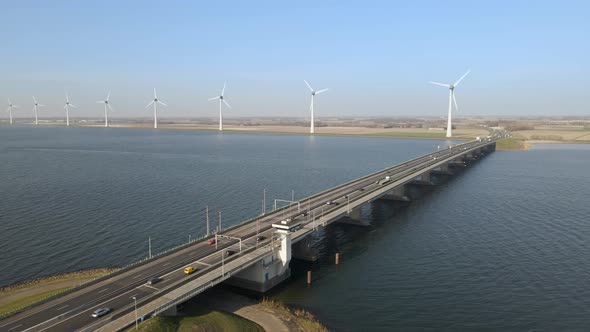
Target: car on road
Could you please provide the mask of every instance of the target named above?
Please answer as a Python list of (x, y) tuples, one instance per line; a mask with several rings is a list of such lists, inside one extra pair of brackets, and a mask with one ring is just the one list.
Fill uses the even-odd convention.
[(153, 285), (159, 282), (160, 280), (161, 282), (161, 278), (157, 277), (155, 277), (150, 279), (145, 283), (148, 285)]
[(331, 200), (327, 202), (326, 201), (326, 205), (337, 205), (340, 203)]
[(191, 266), (187, 266), (189, 267), (185, 267), (183, 271), (184, 271), (184, 273), (188, 275), (194, 273), (196, 270)]
[(225, 257), (228, 257), (234, 255), (236, 252), (232, 250), (228, 250), (226, 251), (225, 252)]
[(216, 239), (214, 238), (213, 238), (209, 240), (208, 243), (210, 245), (212, 245), (216, 243)]
[(256, 240), (259, 242), (265, 240), (266, 238), (267, 237), (263, 236), (259, 235), (261, 236), (257, 236)]
[(92, 317), (97, 318), (102, 316), (105, 315), (111, 311), (111, 310), (112, 309), (104, 307), (106, 308), (100, 308), (95, 310), (91, 315)]

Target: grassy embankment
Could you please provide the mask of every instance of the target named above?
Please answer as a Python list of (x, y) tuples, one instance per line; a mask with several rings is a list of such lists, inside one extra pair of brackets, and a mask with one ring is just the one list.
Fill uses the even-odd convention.
[(302, 309), (292, 309), (283, 304), (282, 303), (272, 299), (265, 298), (261, 301), (261, 305), (265, 307), (289, 316), (293, 317), (299, 326), (302, 331), (309, 332), (328, 332), (329, 330), (324, 326), (310, 313)]
[(499, 150), (524, 150), (528, 149), (526, 141), (522, 140), (523, 139), (508, 138), (504, 138), (496, 143), (496, 149)]
[(0, 317), (11, 313), (64, 292), (70, 289), (110, 273), (115, 269), (95, 269), (76, 272), (29, 281), (5, 287), (0, 289)]
[[(264, 331), (262, 327), (254, 322), (231, 313), (204, 308), (196, 304), (188, 303), (182, 310), (184, 316), (172, 317), (154, 317), (139, 325), (139, 331), (146, 332), (154, 332), (158, 331), (173, 332), (178, 332), (199, 331), (203, 332), (240, 331), (251, 331), (253, 332)], [(328, 332), (328, 329), (323, 326), (312, 314), (304, 310), (298, 309), (292, 309), (277, 301), (264, 298), (261, 302), (260, 305), (274, 312), (278, 315), (285, 316), (294, 321), (302, 332)], [(134, 327), (129, 327), (128, 332), (134, 331)]]
[[(265, 331), (261, 326), (251, 321), (231, 313), (215, 310), (206, 309), (194, 304), (187, 304), (182, 310), (184, 315), (175, 317), (162, 317), (160, 316), (154, 317), (139, 325), (139, 331), (146, 332), (186, 332), (191, 331), (214, 332), (233, 331), (260, 332)], [(128, 332), (135, 331), (135, 327), (129, 327)]]

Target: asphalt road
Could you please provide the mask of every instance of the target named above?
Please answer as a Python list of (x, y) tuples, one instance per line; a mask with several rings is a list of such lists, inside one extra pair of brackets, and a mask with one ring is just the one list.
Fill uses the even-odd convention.
[[(221, 264), (221, 257), (228, 250), (239, 252), (239, 241), (224, 237), (215, 245), (208, 244), (208, 239), (193, 243), (185, 248), (160, 256), (120, 273), (0, 321), (0, 331), (22, 331), (27, 329), (49, 331), (72, 331), (95, 324), (99, 319), (91, 317), (91, 313), (98, 308), (108, 307), (112, 309), (111, 315), (125, 314), (131, 310), (134, 296), (139, 304), (162, 291), (169, 291), (171, 287), (177, 287), (179, 282), (191, 280), (207, 272), (207, 268)], [(242, 240), (242, 247), (257, 246), (257, 235), (263, 235), (268, 242), (272, 236), (272, 223), (278, 223), (283, 219), (289, 217), (296, 221), (309, 222), (311, 214), (317, 216), (336, 208), (335, 204), (327, 205), (327, 201), (334, 201), (341, 204), (346, 202), (346, 195), (351, 199), (356, 199), (379, 187), (378, 181), (389, 175), (394, 181), (397, 173), (405, 173), (413, 169), (417, 170), (455, 154), (460, 154), (468, 149), (491, 142), (474, 142), (461, 143), (452, 149), (445, 149), (383, 170), (331, 189), (300, 201), (302, 211), (308, 212), (308, 216), (301, 216), (296, 204), (267, 214), (251, 221), (223, 231), (220, 234)], [(187, 266), (193, 266), (197, 271), (189, 275), (184, 274), (182, 270)], [(146, 281), (154, 277), (161, 277), (161, 281), (153, 285), (146, 285)], [(227, 261), (238, 256), (234, 255), (223, 258)]]

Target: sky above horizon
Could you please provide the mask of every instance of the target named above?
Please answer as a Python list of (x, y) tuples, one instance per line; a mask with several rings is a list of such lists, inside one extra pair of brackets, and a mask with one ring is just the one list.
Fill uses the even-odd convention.
[(3, 18), (0, 22), (0, 36), (3, 41), (0, 76), (1, 117), (6, 117), (7, 98), (21, 107), (14, 112), (16, 117), (32, 117), (33, 95), (44, 105), (39, 117), (63, 116), (66, 90), (77, 109), (72, 112), (74, 117), (102, 117), (103, 106), (95, 103), (111, 91), (112, 117), (150, 117), (152, 111), (145, 108), (153, 97), (153, 88), (157, 88), (159, 98), (170, 105), (160, 110), (160, 117), (217, 117), (218, 103), (206, 100), (219, 94), (223, 83), (227, 80), (226, 99), (233, 108), (224, 111), (224, 117), (270, 116), (309, 117), (309, 92), (303, 80), (307, 80), (316, 89), (331, 88), (317, 97), (315, 110), (318, 117), (347, 116), (447, 116), (448, 90), (427, 82), (453, 83), (469, 68), (470, 73), (455, 91), (460, 110), (454, 116), (590, 116), (590, 100), (586, 95), (590, 82), (589, 33), (590, 1), (301, 1), (294, 2), (264, 1), (23, 1), (3, 3)]

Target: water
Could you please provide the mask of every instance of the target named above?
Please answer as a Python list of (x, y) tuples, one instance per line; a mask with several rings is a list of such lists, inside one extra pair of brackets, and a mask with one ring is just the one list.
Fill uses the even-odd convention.
[[(532, 330), (537, 331), (586, 330), (590, 323), (589, 249), (590, 179), (586, 172), (590, 159), (590, 147), (582, 145), (544, 146), (524, 152), (497, 152), (421, 196), (407, 206), (376, 202), (367, 212), (373, 226), (364, 228), (338, 224), (325, 230), (314, 245), (322, 252), (321, 261), (313, 266), (315, 281), (308, 289), (302, 276), (307, 264), (294, 264), (294, 277), (271, 294), (285, 301), (310, 309), (331, 328), (339, 331), (442, 330)], [(204, 207), (208, 204), (214, 221), (220, 208), (224, 227), (261, 213), (262, 190), (266, 187), (269, 209), (273, 198), (303, 197), (436, 149), (441, 141), (367, 138), (248, 134), (87, 128), (9, 127), (0, 127), (0, 285), (47, 275), (86, 268), (124, 265), (146, 257), (150, 235), (155, 252), (186, 242), (189, 237), (204, 234)], [(341, 265), (336, 269), (333, 264), (334, 252), (341, 252)]]
[(419, 141), (341, 137), (311, 137), (307, 136), (250, 134), (63, 127), (3, 127), (0, 132), (0, 285), (84, 268), (127, 265), (148, 255), (148, 237), (152, 238), (153, 252), (159, 252), (188, 241), (189, 237), (202, 236), (205, 232), (205, 206), (209, 206), (212, 224), (217, 225), (218, 211), (222, 210), (222, 226), (226, 227), (259, 215), (262, 210), (262, 192), (267, 188), (267, 206), (271, 208), (273, 199), (291, 199), (292, 191), (300, 198), (431, 151), (439, 142), (429, 140)]
[[(525, 152), (496, 152), (406, 207), (393, 207), (389, 204), (374, 204), (371, 217), (373, 226), (364, 229), (341, 225), (326, 231), (333, 237), (316, 246), (323, 252), (323, 262), (310, 268), (320, 277), (307, 289), (301, 267), (289, 284), (274, 291), (274, 295), (286, 302), (308, 308), (330, 327), (339, 331), (457, 331), (472, 330), (517, 331), (587, 331), (590, 324), (590, 286), (588, 282), (590, 242), (590, 177), (587, 172), (590, 161), (590, 145), (542, 145)], [(334, 252), (341, 252), (341, 264), (336, 270), (334, 263)]]

